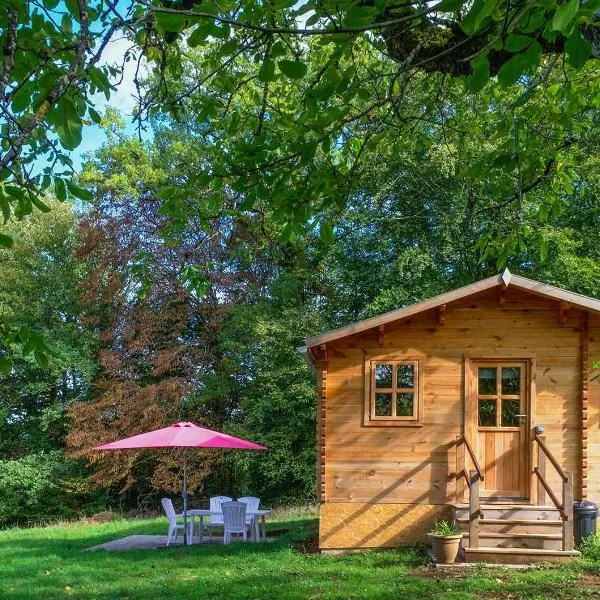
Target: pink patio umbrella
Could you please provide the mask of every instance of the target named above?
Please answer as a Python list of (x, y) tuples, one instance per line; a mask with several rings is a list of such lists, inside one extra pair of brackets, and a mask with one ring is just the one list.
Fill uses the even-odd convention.
[(168, 427), (151, 431), (120, 440), (95, 447), (93, 450), (115, 450), (138, 449), (167, 448), (185, 448), (183, 460), (184, 482), (183, 496), (184, 506), (184, 545), (188, 543), (187, 534), (187, 448), (223, 448), (249, 450), (263, 450), (267, 448), (258, 444), (222, 433), (204, 428), (190, 422), (178, 422)]

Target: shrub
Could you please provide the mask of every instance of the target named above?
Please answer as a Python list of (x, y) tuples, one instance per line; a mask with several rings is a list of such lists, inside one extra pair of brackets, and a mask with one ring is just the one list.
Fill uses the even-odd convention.
[(82, 512), (97, 510), (101, 504), (98, 492), (87, 487), (80, 488), (80, 465), (74, 461), (67, 460), (59, 450), (45, 453), (33, 454), (17, 460), (0, 460), (0, 527), (12, 525), (27, 525), (61, 519), (73, 518)]
[(581, 552), (584, 559), (594, 562), (600, 562), (600, 536), (594, 534), (583, 539), (580, 544), (579, 549)]

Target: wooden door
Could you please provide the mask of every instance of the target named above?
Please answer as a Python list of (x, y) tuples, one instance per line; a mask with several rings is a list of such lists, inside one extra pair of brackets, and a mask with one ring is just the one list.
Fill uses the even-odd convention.
[(480, 497), (485, 498), (528, 499), (530, 480), (529, 473), (528, 408), (527, 363), (523, 361), (480, 361), (474, 363), (472, 385), (474, 410), (470, 412), (477, 421), (471, 431), (476, 430), (476, 452), (484, 473), (484, 479), (480, 488)]

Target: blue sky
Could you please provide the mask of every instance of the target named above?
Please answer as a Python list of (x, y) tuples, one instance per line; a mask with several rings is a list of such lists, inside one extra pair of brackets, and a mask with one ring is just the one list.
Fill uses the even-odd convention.
[[(107, 102), (104, 94), (98, 94), (93, 97), (96, 110), (101, 114), (110, 106), (118, 110), (126, 124), (126, 132), (133, 134), (137, 131), (133, 121), (132, 113), (136, 103), (135, 96), (135, 86), (133, 82), (136, 66), (136, 61), (131, 61), (124, 66), (123, 80)], [(78, 148), (70, 153), (75, 169), (79, 170), (86, 154), (95, 152), (106, 141), (105, 134), (99, 126), (94, 124), (84, 127), (82, 134), (82, 142)], [(107, 46), (100, 64), (116, 65), (120, 67), (126, 50), (132, 46), (131, 42), (118, 35)]]

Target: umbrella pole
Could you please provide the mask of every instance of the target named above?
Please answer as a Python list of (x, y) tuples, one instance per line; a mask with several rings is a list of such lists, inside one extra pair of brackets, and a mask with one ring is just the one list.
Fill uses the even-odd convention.
[(185, 449), (183, 459), (183, 479), (184, 477), (183, 486), (183, 510), (184, 532), (184, 545), (187, 545), (191, 542), (188, 540), (187, 519), (187, 495), (188, 497), (187, 488), (187, 449)]

